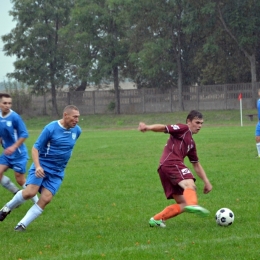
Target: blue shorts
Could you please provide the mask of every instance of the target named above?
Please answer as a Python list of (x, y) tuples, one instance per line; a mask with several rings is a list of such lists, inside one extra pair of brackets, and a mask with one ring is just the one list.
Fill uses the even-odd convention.
[(44, 169), (45, 177), (41, 178), (36, 177), (35, 172), (35, 168), (34, 164), (32, 164), (28, 172), (27, 180), (26, 181), (26, 185), (31, 184), (39, 186), (39, 190), (40, 194), (43, 187), (50, 191), (52, 194), (54, 196), (60, 187), (63, 180), (64, 179), (60, 176), (53, 174), (54, 173), (51, 174)]
[(16, 158), (9, 158), (3, 154), (0, 157), (0, 165), (5, 165), (12, 169), (16, 172), (21, 174), (25, 174), (26, 172), (26, 167), (28, 159), (27, 156), (23, 156)]
[(256, 126), (255, 135), (256, 136), (260, 136), (260, 122), (258, 122)]

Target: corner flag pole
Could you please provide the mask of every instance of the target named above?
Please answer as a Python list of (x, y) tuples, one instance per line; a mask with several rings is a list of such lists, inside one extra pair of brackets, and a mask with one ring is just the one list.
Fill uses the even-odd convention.
[(242, 93), (240, 93), (238, 97), (238, 99), (240, 102), (240, 113), (241, 127), (243, 126), (242, 117)]

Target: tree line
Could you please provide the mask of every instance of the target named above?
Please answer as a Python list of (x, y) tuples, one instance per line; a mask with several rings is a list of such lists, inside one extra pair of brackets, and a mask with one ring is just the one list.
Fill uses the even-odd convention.
[(58, 115), (58, 109), (56, 99), (56, 91), (64, 85), (68, 85), (71, 91), (83, 91), (90, 84), (114, 83), (116, 113), (120, 114), (120, 80), (129, 79), (133, 80), (138, 88), (148, 87), (159, 88), (174, 88), (178, 90), (179, 100), (179, 109), (183, 111), (182, 90), (184, 85), (198, 84), (202, 85), (247, 82), (257, 83), (257, 73), (259, 69), (260, 51), (259, 47), (260, 41), (260, 1), (253, 0), (125, 0), (11, 0), (13, 7), (10, 13), (17, 25), (7, 34), (2, 36), (5, 54), (10, 56), (14, 55), (18, 58), (14, 63), (14, 72), (7, 74), (8, 77), (31, 86), (31, 91), (40, 94), (50, 90), (52, 97), (52, 106)]

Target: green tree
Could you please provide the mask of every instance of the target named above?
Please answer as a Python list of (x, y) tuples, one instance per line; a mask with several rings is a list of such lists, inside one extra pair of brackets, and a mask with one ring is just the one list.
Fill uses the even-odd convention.
[(116, 113), (120, 115), (120, 92), (119, 83), (120, 73), (123, 69), (128, 57), (128, 43), (125, 39), (126, 31), (127, 33), (126, 21), (123, 14), (123, 6), (121, 1), (109, 0), (78, 0), (72, 13), (71, 23), (66, 27), (66, 34), (72, 35), (72, 52), (70, 56), (72, 64), (76, 67), (76, 74), (80, 81), (100, 83), (106, 81), (113, 81), (115, 93)]
[[(150, 0), (140, 0), (132, 3), (133, 9), (130, 16), (134, 30), (133, 29), (131, 44), (131, 58), (137, 67), (138, 74), (142, 76), (141, 78), (147, 78), (151, 80), (148, 84), (154, 87), (157, 86), (161, 88), (177, 88), (178, 92), (179, 106), (180, 111), (184, 109), (183, 102), (183, 85), (192, 83), (194, 77), (189, 69), (191, 65), (193, 36), (185, 33), (186, 23), (186, 4), (185, 0), (166, 0), (162, 1)], [(139, 35), (136, 38), (135, 34)]]
[[(200, 0), (200, 6), (195, 10), (200, 10), (201, 16), (197, 19), (196, 23), (201, 25), (204, 31), (205, 39), (203, 46), (204, 53), (217, 55), (218, 57), (214, 56), (214, 59), (220, 61), (221, 66), (226, 62), (229, 66), (228, 70), (232, 76), (237, 72), (237, 75), (242, 74), (244, 75), (243, 79), (247, 79), (247, 73), (249, 70), (251, 75), (250, 77), (254, 87), (254, 84), (257, 80), (258, 48), (260, 41), (260, 33), (259, 29), (260, 23), (259, 13), (260, 9), (260, 2), (253, 0), (226, 0), (222, 1), (216, 0), (206, 1)], [(188, 0), (193, 7), (193, 11), (196, 4), (193, 0)], [(249, 69), (250, 70), (244, 68), (246, 63)], [(232, 62), (236, 63), (236, 65), (232, 67)]]
[(5, 54), (10, 56), (14, 55), (18, 58), (14, 63), (15, 69), (13, 73), (9, 73), (8, 76), (32, 86), (36, 92), (42, 92), (49, 87), (52, 94), (52, 105), (55, 113), (59, 114), (56, 98), (56, 91), (58, 87), (62, 86), (66, 81), (65, 67), (68, 53), (68, 46), (65, 39), (59, 36), (60, 29), (68, 24), (70, 17), (70, 12), (74, 1), (52, 0), (41, 0), (37, 1), (31, 0), (10, 0), (13, 4), (13, 8), (10, 12), (16, 22), (16, 26), (9, 34), (2, 36)]
[(231, 83), (246, 82), (250, 81), (250, 70), (248, 70), (246, 63), (247, 63), (246, 59), (237, 47), (235, 43), (226, 33), (220, 24), (216, 14), (216, 10), (207, 1), (203, 0), (194, 1), (192, 0), (187, 0), (186, 5), (186, 16), (187, 22), (186, 33), (190, 35), (196, 35), (193, 39), (192, 49), (193, 53), (192, 59), (189, 60), (192, 65), (191, 71), (196, 71), (196, 77), (193, 81), (203, 85)]

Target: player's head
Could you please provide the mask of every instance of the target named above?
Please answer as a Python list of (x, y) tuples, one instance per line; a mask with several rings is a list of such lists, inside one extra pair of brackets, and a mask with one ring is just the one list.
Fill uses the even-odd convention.
[(10, 95), (6, 93), (0, 93), (0, 108), (2, 112), (3, 115), (5, 115), (9, 113), (12, 106), (12, 99)]
[(73, 105), (69, 105), (65, 107), (63, 111), (63, 119), (64, 127), (68, 128), (72, 128), (75, 127), (79, 120), (79, 115), (80, 117), (79, 109), (75, 106)]
[(186, 119), (186, 122), (190, 129), (193, 134), (197, 134), (202, 126), (203, 122), (203, 118), (202, 114), (198, 111), (194, 110), (191, 110)]
[(11, 96), (7, 93), (0, 93), (0, 99), (4, 98), (3, 97), (7, 98), (11, 98)]

